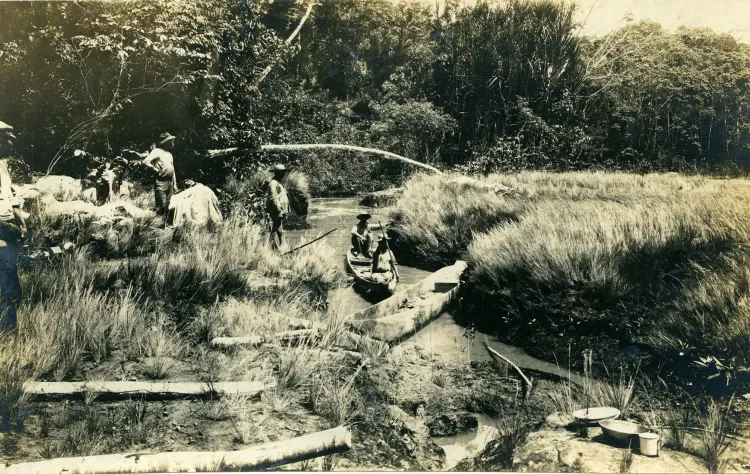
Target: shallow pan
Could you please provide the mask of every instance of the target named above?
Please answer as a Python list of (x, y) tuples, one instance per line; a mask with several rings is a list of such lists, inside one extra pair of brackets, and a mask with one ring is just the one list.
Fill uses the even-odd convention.
[(611, 407), (590, 407), (592, 408), (578, 410), (573, 413), (574, 418), (579, 422), (594, 423), (605, 420), (609, 420), (617, 418), (621, 413), (618, 409)]
[(626, 441), (639, 434), (649, 432), (649, 429), (642, 425), (631, 422), (619, 420), (604, 420), (599, 422), (600, 425), (604, 434), (620, 441)]

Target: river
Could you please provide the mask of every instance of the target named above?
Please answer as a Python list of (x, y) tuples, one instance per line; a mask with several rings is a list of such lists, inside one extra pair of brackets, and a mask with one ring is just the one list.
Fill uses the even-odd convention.
[[(404, 342), (419, 344), (435, 359), (447, 362), (466, 361), (491, 361), (492, 357), (485, 348), (484, 342), (523, 369), (528, 369), (569, 378), (575, 383), (581, 383), (580, 377), (552, 364), (530, 356), (520, 349), (500, 342), (493, 336), (477, 333), (471, 343), (464, 336), (464, 328), (455, 322), (450, 312), (446, 312)], [(387, 209), (363, 207), (358, 204), (359, 198), (319, 198), (311, 201), (308, 212), (308, 221), (311, 229), (287, 231), (286, 235), (292, 248), (334, 228), (339, 229), (325, 238), (327, 243), (335, 248), (340, 255), (341, 270), (345, 269), (345, 256), (350, 244), (350, 229), (356, 222), (356, 215), (365, 212), (372, 214), (371, 223), (388, 221)], [(446, 469), (450, 469), (462, 459), (478, 454), (493, 437), (495, 432), (494, 421), (479, 414), (479, 431), (456, 436), (433, 439), (446, 451)], [(346, 310), (352, 312), (366, 308), (374, 303), (366, 300), (350, 287), (334, 290), (332, 297), (342, 301)], [(405, 266), (399, 266), (400, 286), (412, 285), (424, 279), (430, 272)], [(397, 354), (403, 347), (397, 346), (392, 351)]]
[[(520, 349), (500, 342), (493, 336), (478, 333), (469, 347), (467, 339), (463, 337), (464, 328), (456, 323), (450, 313), (445, 313), (406, 341), (421, 345), (433, 353), (435, 358), (447, 361), (461, 360), (488, 361), (492, 359), (484, 346), (484, 342), (497, 351), (507, 357), (522, 369), (529, 369), (564, 377), (570, 377), (574, 383), (582, 383), (579, 377), (556, 365), (530, 356)], [(325, 241), (339, 252), (341, 269), (345, 269), (345, 256), (350, 244), (350, 229), (356, 222), (356, 215), (366, 212), (372, 214), (371, 223), (388, 221), (387, 208), (373, 208), (358, 206), (359, 199), (354, 197), (346, 198), (323, 198), (313, 199), (309, 206), (308, 219), (311, 229), (287, 231), (291, 246), (311, 240), (318, 235), (335, 228), (339, 229), (326, 237)], [(351, 288), (336, 290), (338, 296), (343, 299), (347, 308), (352, 312), (366, 308), (373, 303), (366, 300)], [(399, 285), (403, 287), (417, 283), (430, 274), (430, 272), (405, 266), (399, 266), (400, 279)]]

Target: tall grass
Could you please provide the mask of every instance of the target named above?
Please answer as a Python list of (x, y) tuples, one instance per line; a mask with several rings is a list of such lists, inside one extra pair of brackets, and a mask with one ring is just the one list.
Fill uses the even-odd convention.
[(83, 361), (99, 362), (110, 356), (115, 349), (120, 349), (127, 358), (133, 360), (149, 357), (178, 357), (185, 351), (180, 337), (163, 316), (156, 313), (147, 300), (136, 295), (132, 288), (125, 287), (122, 292), (114, 294), (105, 292), (117, 268), (94, 265), (86, 251), (78, 251), (55, 264), (45, 267), (40, 271), (27, 271), (22, 274), (22, 282), (26, 289), (26, 299), (19, 309), (19, 325), (15, 346), (20, 356), (33, 367), (33, 377), (50, 377), (59, 380), (74, 376)]
[(494, 174), (487, 177), (486, 182), (493, 184), (500, 184), (513, 190), (514, 194), (520, 195), (524, 200), (540, 201), (550, 199), (570, 200), (575, 201), (586, 200), (609, 201), (626, 204), (641, 201), (646, 198), (656, 199), (663, 198), (670, 198), (676, 195), (705, 191), (709, 192), (711, 188), (707, 178), (699, 176), (682, 176), (670, 173), (658, 173), (645, 175), (617, 172), (576, 172), (558, 173), (539, 171), (528, 171), (515, 174)]
[(217, 297), (236, 297), (251, 296), (257, 293), (254, 279), (259, 275), (280, 279), (279, 283), (291, 290), (307, 290), (319, 296), (327, 291), (339, 278), (333, 251), (322, 242), (314, 244), (294, 253), (292, 257), (283, 257), (271, 251), (261, 228), (253, 224), (247, 217), (233, 216), (217, 227), (215, 233), (197, 229), (187, 230), (177, 245), (143, 258), (130, 260), (117, 275), (120, 279), (135, 286), (139, 291), (151, 299), (166, 302), (186, 302), (205, 305), (214, 303)]
[(314, 412), (326, 418), (332, 427), (347, 424), (356, 413), (355, 406), (356, 395), (354, 389), (355, 380), (362, 368), (361, 365), (352, 375), (345, 376), (340, 368), (334, 371), (324, 370), (312, 379), (312, 385), (310, 391), (311, 402)]
[(392, 211), (396, 248), (425, 267), (451, 263), (465, 248), (469, 268), (463, 278), (461, 312), (467, 323), (476, 322), (485, 330), (499, 330), (510, 339), (527, 342), (534, 355), (548, 357), (551, 352), (539, 349), (573, 340), (577, 351), (592, 346), (598, 352), (616, 342), (646, 342), (661, 351), (696, 346), (747, 361), (749, 325), (744, 302), (748, 282), (746, 253), (734, 250), (740, 245), (750, 244), (750, 203), (742, 184), (668, 174), (637, 175), (624, 173), (561, 173), (529, 172), (511, 175), (489, 175), (481, 183), (506, 186), (513, 192), (499, 195), (479, 185), (450, 183), (451, 176), (414, 176)]
[[(496, 228), (476, 238), (469, 247), (466, 280), (462, 309), (485, 328), (498, 328), (510, 322), (519, 333), (505, 332), (516, 339), (527, 340), (539, 349), (554, 342), (557, 333), (598, 349), (618, 340), (631, 340), (642, 336), (656, 319), (662, 300), (673, 296), (674, 279), (662, 276), (693, 261), (709, 261), (724, 252), (739, 238), (716, 211), (717, 203), (707, 200), (696, 202), (673, 199), (656, 202), (646, 201), (628, 205), (593, 201), (543, 201), (526, 213), (520, 221)], [(542, 322), (534, 325), (524, 324), (535, 319)]]
[(0, 339), (0, 432), (10, 430), (14, 425), (20, 429), (23, 425), (23, 415), (26, 396), (22, 387), (29, 375), (27, 366), (21, 356), (14, 341), (7, 335), (3, 335)]
[(750, 362), (750, 256), (743, 251), (738, 251), (727, 255), (711, 265), (693, 265), (692, 270), (697, 277), (686, 285), (683, 296), (669, 306), (656, 325), (654, 332), (648, 338), (650, 345), (662, 353), (675, 353), (691, 347), (698, 347), (706, 354), (721, 358), (734, 358), (740, 363), (745, 364)]
[(514, 458), (517, 451), (526, 441), (530, 432), (530, 428), (525, 422), (522, 414), (519, 412), (513, 415), (504, 417), (496, 423), (497, 434), (495, 438), (496, 443), (493, 449), (493, 453), (505, 468), (512, 468), (514, 465)]
[(407, 185), (401, 197), (393, 208), (391, 217), (395, 224), (393, 228), (394, 246), (398, 248), (401, 261), (405, 257), (420, 263), (420, 266), (429, 266), (433, 267), (453, 264), (457, 257), (469, 246), (474, 234), (490, 230), (494, 226), (516, 218), (521, 210), (519, 204), (475, 186), (448, 182), (449, 177), (421, 174), (412, 178)]

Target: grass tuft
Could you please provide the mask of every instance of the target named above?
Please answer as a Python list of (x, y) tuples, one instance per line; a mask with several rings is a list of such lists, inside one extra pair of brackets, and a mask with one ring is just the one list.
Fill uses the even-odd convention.
[(726, 463), (725, 455), (731, 444), (731, 439), (728, 437), (730, 429), (729, 414), (732, 403), (732, 399), (724, 406), (715, 400), (709, 399), (705, 412), (701, 414), (700, 423), (701, 430), (698, 433), (698, 438), (699, 454), (705, 466), (710, 474), (717, 474), (723, 471)]

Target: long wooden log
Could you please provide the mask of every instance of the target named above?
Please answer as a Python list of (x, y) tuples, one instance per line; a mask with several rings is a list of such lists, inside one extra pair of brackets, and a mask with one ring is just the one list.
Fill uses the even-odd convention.
[(351, 447), (351, 432), (348, 427), (340, 426), (335, 428), (287, 440), (270, 443), (237, 451), (195, 452), (177, 452), (146, 454), (124, 454), (52, 459), (43, 461), (18, 464), (0, 468), (0, 474), (34, 474), (71, 473), (88, 474), (170, 472), (174, 473), (232, 471), (255, 471), (348, 451)]
[(318, 337), (319, 333), (318, 327), (310, 329), (304, 329), (280, 332), (267, 337), (261, 336), (227, 337), (220, 337), (214, 338), (211, 342), (211, 346), (217, 348), (222, 348), (248, 346), (254, 347), (269, 342), (283, 342), (285, 343), (296, 342), (303, 339), (313, 339)]
[[(287, 151), (302, 150), (325, 149), (337, 149), (364, 153), (377, 154), (388, 158), (400, 160), (442, 175), (440, 170), (429, 165), (389, 152), (377, 149), (341, 144), (282, 144), (280, 145), (261, 145), (260, 151)], [(225, 148), (227, 149), (209, 150), (208, 153), (210, 157), (218, 157), (228, 155), (240, 149), (237, 147)]]
[(49, 382), (29, 381), (24, 384), (24, 391), (33, 398), (60, 398), (81, 397), (86, 393), (95, 393), (104, 398), (126, 398), (134, 396), (159, 399), (200, 397), (209, 395), (221, 397), (227, 395), (241, 395), (254, 396), (264, 391), (268, 386), (262, 382), (253, 381), (247, 382), (220, 382), (209, 385), (204, 383), (186, 382), (156, 382), (106, 381), (66, 382)]

